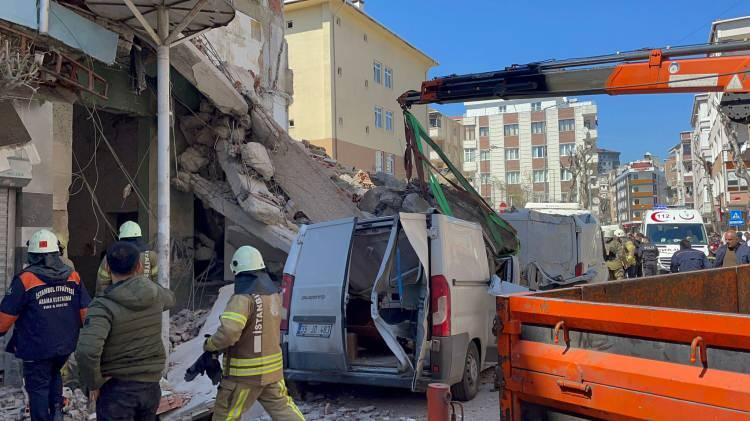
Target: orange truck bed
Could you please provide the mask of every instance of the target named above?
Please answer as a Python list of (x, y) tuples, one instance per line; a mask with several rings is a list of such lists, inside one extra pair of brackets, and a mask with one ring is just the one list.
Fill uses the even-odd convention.
[(737, 267), (588, 285), (558, 290), (502, 296), (497, 298), (500, 408), (501, 420), (554, 419), (563, 414), (565, 418), (600, 419), (750, 419), (750, 266)]

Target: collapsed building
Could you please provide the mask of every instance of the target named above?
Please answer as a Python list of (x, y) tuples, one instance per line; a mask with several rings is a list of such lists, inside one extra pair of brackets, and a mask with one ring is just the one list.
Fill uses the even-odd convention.
[[(0, 98), (4, 130), (0, 135), (0, 270), (5, 275), (0, 282), (1, 294), (25, 262), (26, 240), (38, 228), (53, 228), (90, 292), (94, 290), (97, 268), (107, 247), (116, 240), (118, 226), (128, 220), (138, 221), (149, 240), (156, 238), (156, 55), (128, 25), (96, 15), (83, 0), (40, 1), (14, 0), (0, 11)], [(270, 270), (279, 273), (299, 224), (361, 214), (348, 184), (337, 177), (336, 164), (319, 149), (290, 138), (286, 131), (288, 106), (292, 97), (292, 72), (288, 69), (281, 0), (234, 0), (236, 15), (228, 26), (208, 31), (172, 48), (171, 229), (171, 286), (178, 297), (178, 309), (208, 307), (218, 288), (232, 278), (223, 260), (242, 244), (253, 244), (263, 252)], [(2, 356), (2, 383), (18, 384), (18, 365), (9, 353)]]

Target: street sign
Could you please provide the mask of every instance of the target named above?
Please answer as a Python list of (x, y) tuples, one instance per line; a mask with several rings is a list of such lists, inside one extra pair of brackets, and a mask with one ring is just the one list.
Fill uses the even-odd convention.
[(729, 224), (731, 226), (741, 226), (745, 225), (744, 219), (743, 216), (743, 212), (740, 210), (730, 210), (729, 213), (730, 213)]

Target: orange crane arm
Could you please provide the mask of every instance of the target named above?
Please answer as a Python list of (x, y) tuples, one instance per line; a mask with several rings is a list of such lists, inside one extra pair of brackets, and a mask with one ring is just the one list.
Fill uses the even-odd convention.
[[(613, 95), (667, 93), (724, 92), (731, 94), (750, 94), (750, 44), (750, 40), (723, 43), (636, 51), (584, 58), (514, 65), (498, 71), (446, 76), (423, 82), (420, 91), (408, 91), (399, 98), (399, 102), (405, 109), (414, 104), (446, 103), (494, 99), (532, 98), (603, 94)], [(747, 119), (750, 114), (750, 101), (733, 95), (725, 95), (722, 99), (722, 106), (730, 117), (737, 121)]]

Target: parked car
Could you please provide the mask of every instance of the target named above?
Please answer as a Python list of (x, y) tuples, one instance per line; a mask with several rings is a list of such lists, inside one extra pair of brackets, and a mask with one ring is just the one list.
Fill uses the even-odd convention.
[(533, 290), (548, 289), (582, 283), (602, 282), (608, 280), (608, 272), (604, 259), (604, 246), (601, 228), (598, 221), (588, 210), (554, 209), (522, 209), (516, 212), (503, 214), (503, 219), (514, 227), (522, 247), (518, 256), (521, 269), (522, 284)]
[[(497, 343), (494, 333), (495, 298), (487, 292), (491, 275), (481, 227), (477, 224), (438, 214), (402, 214), (396, 216), (365, 220), (351, 218), (303, 226), (294, 242), (284, 269), (283, 293), (286, 316), (282, 326), (286, 379), (298, 382), (328, 382), (375, 385), (423, 390), (430, 381), (450, 384), (455, 398), (468, 401), (477, 394), (481, 369), (496, 363)], [(512, 257), (499, 262), (504, 278), (513, 279), (515, 269)]]

